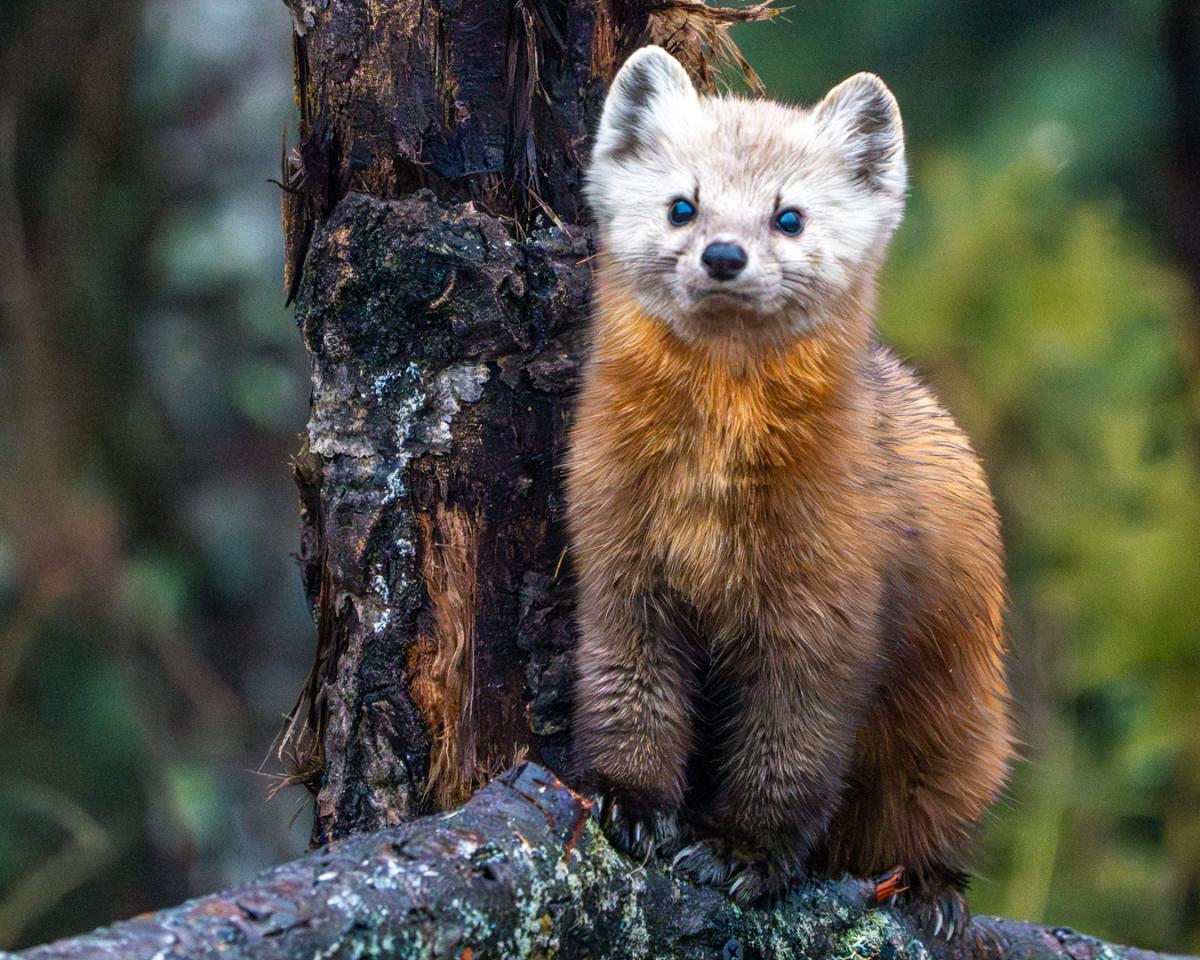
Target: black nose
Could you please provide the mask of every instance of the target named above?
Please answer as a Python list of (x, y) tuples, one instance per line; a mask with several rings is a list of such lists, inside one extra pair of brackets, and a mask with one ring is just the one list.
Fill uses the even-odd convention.
[(725, 242), (715, 242), (708, 245), (702, 253), (701, 259), (711, 277), (718, 280), (730, 280), (737, 276), (745, 267), (747, 263), (747, 255), (744, 249), (737, 244)]

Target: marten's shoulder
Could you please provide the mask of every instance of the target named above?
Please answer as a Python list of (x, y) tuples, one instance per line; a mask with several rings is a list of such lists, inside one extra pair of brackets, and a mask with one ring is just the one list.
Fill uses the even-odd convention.
[[(998, 517), (980, 460), (967, 437), (930, 388), (887, 345), (873, 346), (864, 370), (864, 382), (875, 398), (875, 452), (880, 466), (881, 500), (886, 506), (887, 539), (895, 568), (906, 571), (907, 578), (921, 581), (920, 594), (956, 607), (968, 599), (984, 609), (970, 611), (970, 617), (983, 617), (997, 632), (1004, 595), (1001, 540)], [(973, 583), (976, 591), (965, 594), (960, 587), (963, 581)]]
[(875, 438), (887, 458), (908, 461), (919, 473), (946, 474), (986, 493), (986, 484), (978, 459), (966, 435), (930, 388), (918, 376), (916, 371), (902, 361), (891, 347), (876, 342), (868, 353), (861, 378), (864, 386), (870, 393), (875, 412)]

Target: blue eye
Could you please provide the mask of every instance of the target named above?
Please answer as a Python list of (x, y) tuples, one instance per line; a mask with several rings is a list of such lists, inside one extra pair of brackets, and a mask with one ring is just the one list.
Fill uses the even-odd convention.
[(775, 219), (775, 227), (785, 234), (793, 236), (800, 234), (804, 230), (805, 221), (802, 213), (795, 209), (788, 209), (779, 213)]
[(686, 199), (678, 198), (671, 203), (668, 214), (669, 222), (674, 226), (682, 226), (692, 221), (695, 217), (697, 212), (695, 205)]

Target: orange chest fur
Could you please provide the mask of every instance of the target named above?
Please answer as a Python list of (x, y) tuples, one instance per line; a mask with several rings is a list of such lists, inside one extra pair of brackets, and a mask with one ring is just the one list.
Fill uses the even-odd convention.
[(802, 356), (739, 375), (652, 339), (629, 351), (601, 351), (585, 385), (576, 430), (576, 495), (594, 495), (606, 502), (595, 521), (610, 524), (634, 555), (700, 608), (746, 611), (832, 596), (850, 580), (861, 579), (870, 563), (869, 506), (861, 476), (865, 442), (859, 435), (864, 417), (810, 357)]

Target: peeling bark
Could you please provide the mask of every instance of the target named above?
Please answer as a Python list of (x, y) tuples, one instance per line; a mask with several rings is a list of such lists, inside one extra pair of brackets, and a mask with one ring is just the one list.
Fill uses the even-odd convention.
[(993, 960), (1000, 956), (1037, 960), (1153, 960), (1163, 955), (1106, 944), (1064, 928), (1053, 929), (991, 918), (976, 918), (952, 953), (943, 943), (924, 936), (901, 911), (878, 908), (873, 885), (851, 880), (815, 885), (773, 910), (743, 910), (715, 890), (694, 886), (657, 867), (642, 868), (610, 849), (588, 815), (587, 804), (544, 769), (529, 763), (505, 774), (453, 813), (427, 817), (398, 828), (337, 842), (229, 891), (67, 941), (1, 956), (0, 960), (173, 960), (186, 957), (231, 960), (284, 960), (288, 958), (500, 958), (557, 957), (625, 960), (636, 957), (741, 960), (844, 960), (848, 958)]

